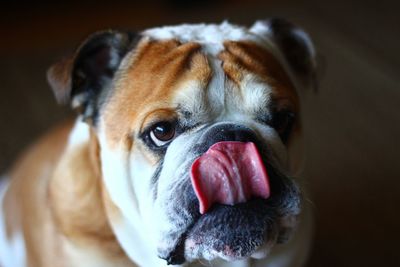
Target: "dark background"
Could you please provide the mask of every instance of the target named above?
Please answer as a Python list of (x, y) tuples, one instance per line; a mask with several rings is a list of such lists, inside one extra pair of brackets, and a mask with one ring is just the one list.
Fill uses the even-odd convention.
[(21, 151), (30, 143), (69, 113), (67, 108), (57, 106), (45, 79), (45, 71), (52, 62), (73, 50), (80, 41), (90, 33), (101, 29), (116, 28), (141, 30), (152, 26), (190, 22), (220, 22), (225, 19), (237, 23), (249, 25), (255, 20), (275, 16), (285, 17), (306, 29), (312, 37), (320, 55), (320, 90), (315, 94), (308, 91), (302, 98), (305, 117), (305, 127), (307, 150), (307, 162), (303, 176), (307, 179), (314, 203), (316, 227), (314, 247), (308, 267), (375, 266), (400, 266), (399, 242), (400, 238), (400, 173), (399, 169), (400, 129), (400, 36), (399, 1), (346, 1), (342, 0), (330, 1), (249, 0), (213, 1), (151, 1), (125, 2), (114, 0), (105, 2), (97, 1), (90, 2), (69, 1), (65, 3), (41, 4), (24, 1), (8, 1), (0, 8), (0, 172), (5, 172)]

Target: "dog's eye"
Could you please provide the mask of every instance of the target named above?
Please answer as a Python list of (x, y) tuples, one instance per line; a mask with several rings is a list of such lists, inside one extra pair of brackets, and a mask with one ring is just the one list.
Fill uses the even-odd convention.
[(277, 112), (273, 115), (272, 122), (272, 127), (277, 131), (281, 138), (285, 144), (288, 139), (291, 131), (295, 120), (295, 116), (293, 112), (287, 111), (286, 110)]
[(166, 121), (164, 122), (160, 122), (154, 125), (150, 131), (150, 137), (152, 141), (156, 146), (160, 147), (168, 143), (175, 137), (176, 133), (175, 128), (175, 124), (171, 122)]

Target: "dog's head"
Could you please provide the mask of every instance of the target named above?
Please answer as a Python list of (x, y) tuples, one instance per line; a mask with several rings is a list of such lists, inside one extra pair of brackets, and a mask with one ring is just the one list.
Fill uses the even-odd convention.
[(256, 257), (265, 256), (273, 245), (286, 240), (301, 210), (301, 192), (293, 176), (301, 162), (301, 121), (298, 91), (314, 85), (314, 51), (310, 40), (303, 31), (280, 19), (258, 21), (248, 29), (225, 23), (218, 25), (185, 25), (152, 29), (139, 33), (116, 32), (112, 31), (97, 33), (84, 42), (73, 57), (65, 59), (52, 67), (48, 73), (49, 80), (59, 101), (70, 103), (92, 127), (97, 134), (101, 150), (101, 169), (108, 198), (107, 210), (110, 222), (121, 245), (131, 258), (141, 264), (145, 264), (143, 258), (158, 257), (173, 265), (200, 259), (212, 260), (218, 258), (234, 260), (252, 256)]

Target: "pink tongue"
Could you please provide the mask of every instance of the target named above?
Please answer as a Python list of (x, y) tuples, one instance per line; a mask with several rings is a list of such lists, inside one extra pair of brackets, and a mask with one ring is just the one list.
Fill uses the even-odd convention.
[(191, 169), (191, 180), (196, 194), (200, 204), (200, 213), (204, 215), (214, 203), (232, 205), (239, 203), (245, 202), (252, 197), (268, 198), (270, 196), (269, 179), (265, 167), (254, 143), (232, 142), (225, 142), (219, 142), (210, 147), (208, 151), (193, 162)]

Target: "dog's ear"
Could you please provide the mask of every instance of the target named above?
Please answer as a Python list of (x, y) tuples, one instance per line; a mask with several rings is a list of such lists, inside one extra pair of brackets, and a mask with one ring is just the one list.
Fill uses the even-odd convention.
[(73, 55), (62, 60), (50, 67), (47, 73), (47, 78), (58, 102), (62, 104), (70, 104), (72, 108), (77, 110), (82, 114), (84, 119), (93, 119), (96, 115), (101, 96), (105, 94), (105, 90), (108, 86), (126, 53), (134, 47), (139, 40), (139, 36), (134, 33), (126, 32), (106, 31), (93, 34), (86, 39), (80, 46)]
[(281, 51), (283, 56), (293, 71), (299, 81), (303, 83), (306, 86), (316, 89), (317, 85), (316, 80), (316, 58), (315, 49), (311, 40), (307, 33), (300, 28), (285, 20), (280, 18), (273, 18), (265, 20), (256, 21), (251, 28), (250, 31), (260, 36), (273, 41)]

